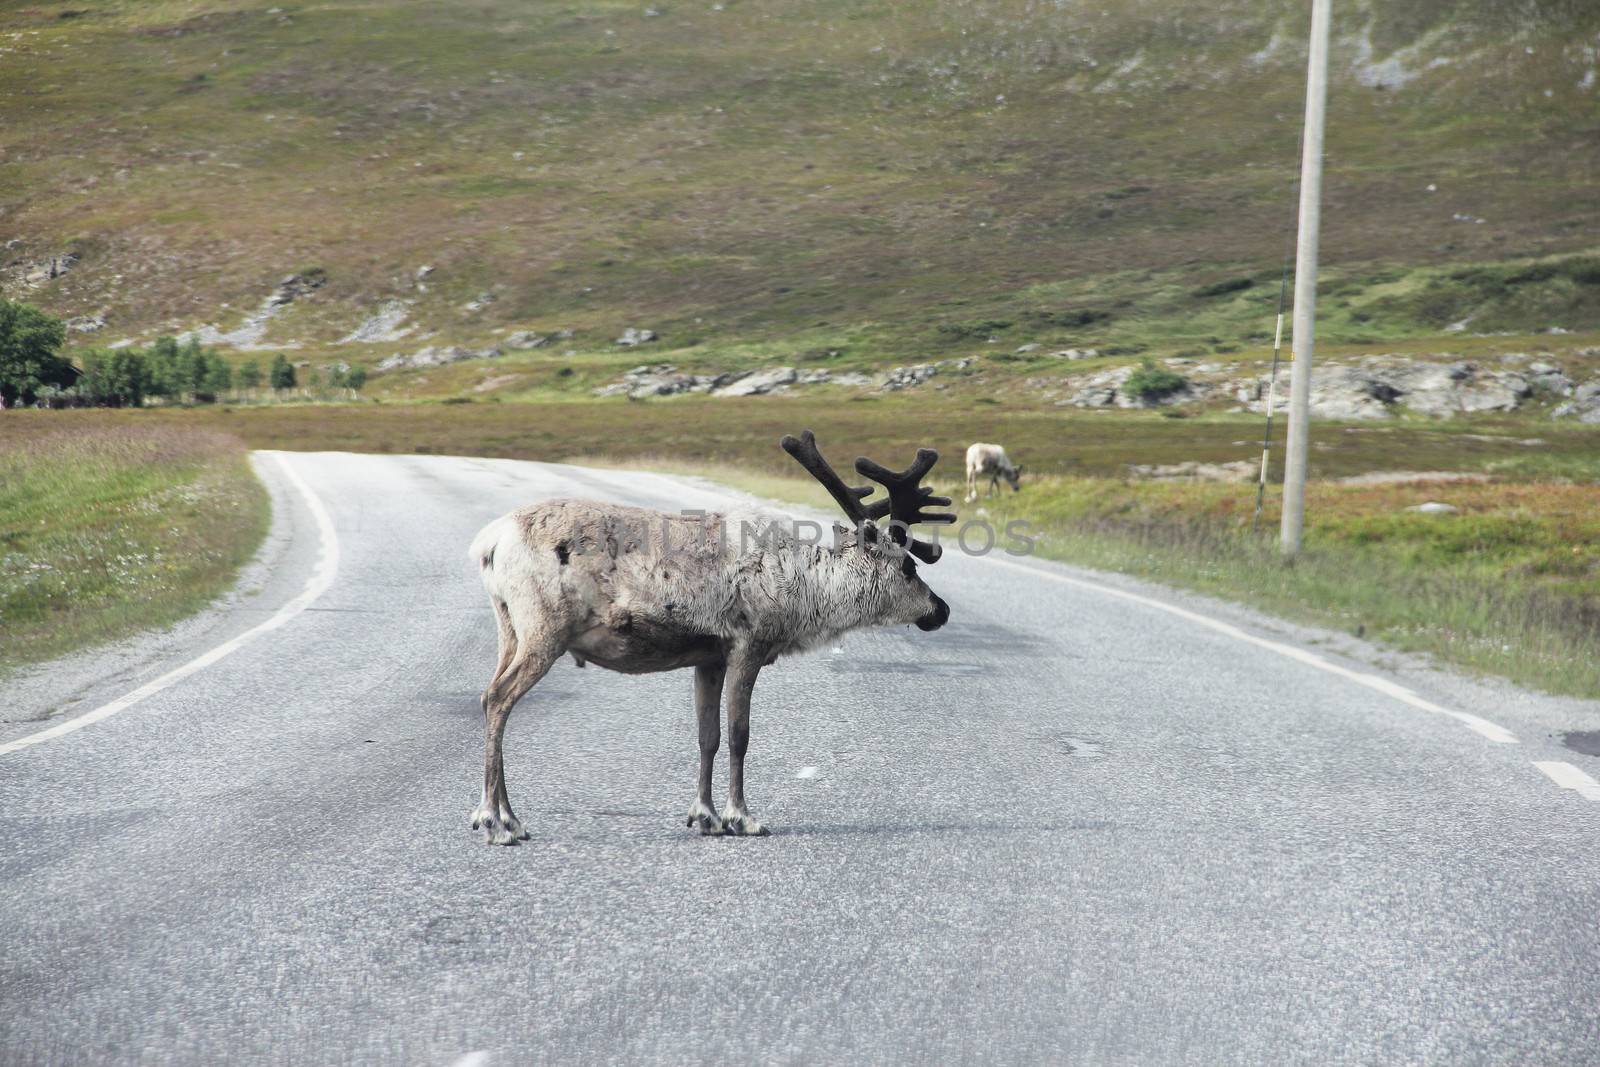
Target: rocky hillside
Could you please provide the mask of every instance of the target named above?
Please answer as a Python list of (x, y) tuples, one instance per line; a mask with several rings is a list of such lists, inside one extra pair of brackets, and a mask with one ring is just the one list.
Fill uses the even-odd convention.
[[(1262, 342), (1292, 207), (1307, 5), (1287, 0), (900, 3), (893, 0), (569, 0), (336, 0), (318, 4), (113, 0), (0, 5), (0, 88), (13, 103), (0, 130), (0, 287), (71, 319), (77, 340), (94, 345), (194, 329), (219, 346), (300, 351), (412, 373), (498, 348), (556, 354), (618, 348), (628, 329), (656, 334), (653, 351), (701, 350), (730, 370), (837, 350), (875, 368), (957, 358), (987, 341), (1169, 348)], [(1588, 265), (1600, 222), (1600, 7), (1587, 0), (1366, 0), (1337, 9), (1324, 244), (1330, 341), (1506, 331), (1600, 330), (1600, 270)]]

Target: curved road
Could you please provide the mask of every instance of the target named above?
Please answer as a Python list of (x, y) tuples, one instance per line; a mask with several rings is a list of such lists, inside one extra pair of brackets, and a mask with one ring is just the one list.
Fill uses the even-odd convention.
[[(245, 602), (128, 675), (79, 683), (70, 708), (44, 720), (13, 708), (0, 724), (0, 1059), (8, 1064), (1033, 1063), (1595, 1063), (1600, 1054), (1600, 793), (1600, 759), (1561, 748), (1552, 732), (1600, 724), (1597, 708), (1451, 680), (1401, 682), (1248, 614), (1075, 570), (950, 556), (926, 574), (954, 611), (944, 631), (880, 630), (763, 672), (754, 704), (749, 797), (771, 838), (703, 839), (683, 828), (697, 762), (689, 672), (629, 678), (562, 662), (513, 715), (506, 750), (512, 800), (534, 837), (523, 848), (487, 848), (466, 825), (479, 791), (482, 731), (477, 695), (494, 661), (494, 625), (464, 548), (481, 523), (519, 503), (572, 493), (672, 509), (725, 503), (711, 490), (658, 476), (477, 459), (270, 453), (257, 459), (279, 507), (265, 583)], [(221, 645), (231, 650), (121, 706), (112, 702)], [(302, 487), (326, 507), (324, 530)]]

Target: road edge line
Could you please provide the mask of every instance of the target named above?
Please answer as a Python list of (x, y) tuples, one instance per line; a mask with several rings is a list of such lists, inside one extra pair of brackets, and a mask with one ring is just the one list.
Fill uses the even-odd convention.
[(1534, 761), (1533, 766), (1544, 774), (1560, 788), (1577, 792), (1582, 797), (1593, 802), (1600, 802), (1600, 782), (1573, 764), (1561, 761)]
[(1519, 740), (1511, 731), (1478, 716), (1440, 706), (1429, 701), (1403, 686), (1384, 678), (1340, 666), (1304, 649), (1257, 636), (1229, 623), (1139, 594), (1064, 574), (1043, 567), (1029, 566), (990, 556), (985, 561), (1134, 602), (1172, 614), (1225, 635), (1344, 678), (1419, 709), (1455, 719), (1495, 744), (1518, 744)]
[(110, 717), (171, 686), (217, 662), (260, 635), (280, 627), (301, 613), (327, 591), (337, 576), (340, 554), (339, 540), (330, 515), (320, 500), (281, 452), (262, 452), (276, 459), (293, 487), (305, 501), (312, 514), (319, 536), (319, 556), (313, 572), (302, 591), (265, 621), (156, 678), (125, 695), (90, 711), (0, 745), (0, 757), (65, 735)]

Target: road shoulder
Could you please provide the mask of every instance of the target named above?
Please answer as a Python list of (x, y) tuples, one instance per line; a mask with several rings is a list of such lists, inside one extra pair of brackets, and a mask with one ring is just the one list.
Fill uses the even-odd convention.
[(318, 540), (314, 520), (286, 477), (283, 468), (264, 452), (251, 453), (252, 469), (269, 493), (271, 508), (270, 528), (255, 556), (243, 567), (233, 587), (202, 611), (169, 627), (137, 634), (118, 641), (17, 670), (7, 681), (6, 711), (0, 717), (0, 743), (13, 740), (60, 718), (115, 698), (258, 624), (301, 591), (316, 562)]

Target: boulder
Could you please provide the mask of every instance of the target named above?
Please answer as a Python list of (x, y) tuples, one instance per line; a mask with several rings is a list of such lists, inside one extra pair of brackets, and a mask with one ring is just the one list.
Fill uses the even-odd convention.
[(1517, 371), (1483, 371), (1471, 362), (1459, 361), (1448, 364), (1400, 363), (1375, 372), (1397, 392), (1399, 402), (1414, 412), (1432, 416), (1447, 416), (1462, 413), (1514, 410), (1532, 391), (1527, 378)]
[(1573, 392), (1571, 399), (1552, 410), (1552, 416), (1560, 418), (1574, 418), (1582, 424), (1600, 424), (1600, 378), (1578, 386)]
[(1057, 402), (1058, 406), (1073, 406), (1090, 408), (1117, 406), (1121, 388), (1133, 371), (1134, 367), (1120, 367), (1068, 379), (1063, 383), (1076, 391), (1066, 399)]
[(1572, 396), (1574, 383), (1558, 366), (1545, 362), (1537, 362), (1528, 366), (1525, 372), (1528, 385), (1533, 393), (1548, 396)]
[(1431, 515), (1439, 515), (1454, 514), (1458, 512), (1458, 508), (1447, 503), (1431, 501), (1416, 505), (1408, 506), (1405, 511)]
[(508, 347), (515, 350), (531, 350), (542, 346), (547, 343), (548, 338), (527, 330), (521, 330), (513, 333), (506, 337), (504, 343)]
[(653, 342), (659, 339), (655, 330), (630, 328), (625, 329), (621, 337), (617, 338), (615, 344), (631, 347), (641, 344)]
[(879, 387), (885, 391), (893, 391), (920, 386), (941, 374), (967, 370), (974, 362), (974, 357), (968, 357), (892, 368), (886, 373)]
[(797, 373), (794, 367), (780, 367), (767, 370), (747, 373), (740, 376), (735, 380), (712, 390), (713, 395), (721, 397), (763, 395), (796, 382)]
[(658, 396), (668, 396), (691, 392), (706, 392), (741, 375), (692, 375), (679, 372), (674, 365), (666, 364), (639, 366), (625, 372), (621, 381), (595, 389), (595, 394), (601, 396), (625, 395), (633, 399), (642, 399)]

